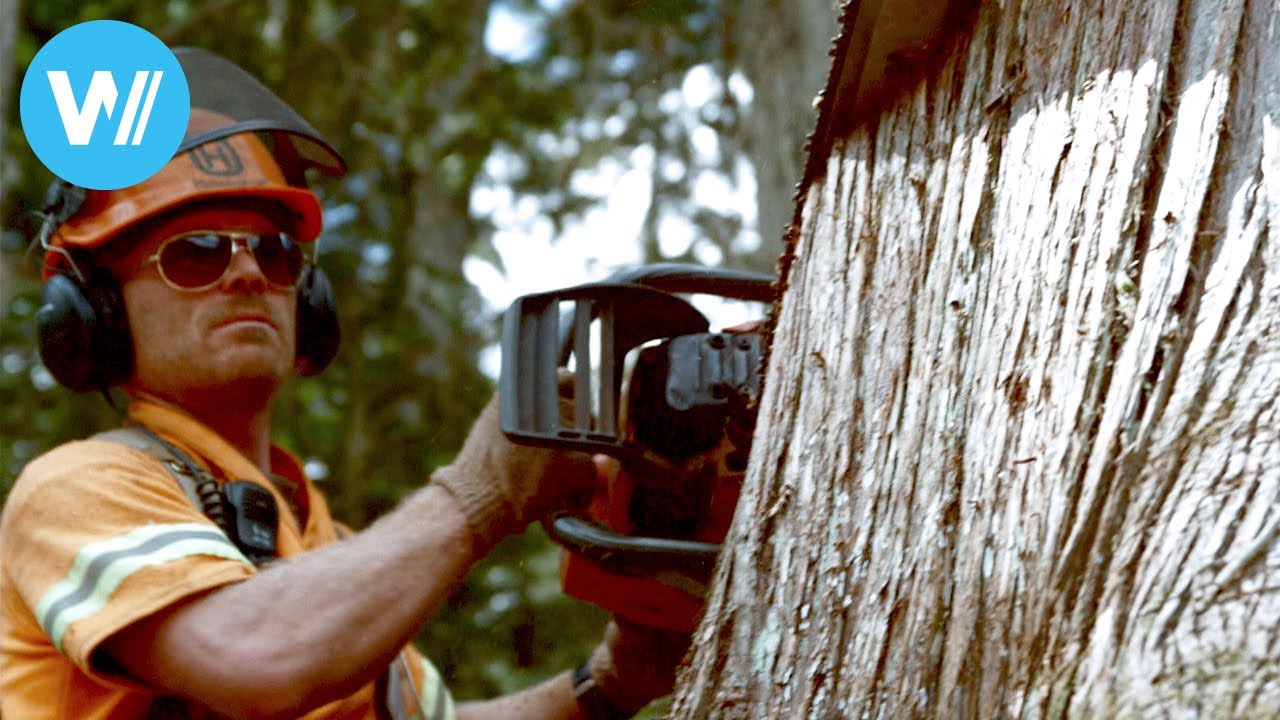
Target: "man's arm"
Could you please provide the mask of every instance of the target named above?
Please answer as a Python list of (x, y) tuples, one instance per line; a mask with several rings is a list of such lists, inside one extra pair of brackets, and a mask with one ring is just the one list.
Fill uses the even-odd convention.
[(349, 694), (381, 673), (476, 560), (472, 531), (453, 494), (433, 484), (411, 495), (400, 507), (363, 532), (348, 539), (271, 565), (258, 575), (179, 604), (128, 627), (107, 641), (102, 651), (131, 674), (151, 685), (183, 695), (233, 717), (296, 717), (302, 711)]
[(517, 532), (591, 486), (596, 472), (588, 457), (514, 445), (503, 437), (499, 425), (499, 401), (496, 395), (478, 417), (453, 464), (435, 470), (431, 483), (367, 530), (345, 540), (273, 564), (259, 574), (180, 603), (127, 627), (105, 642), (100, 652), (137, 678), (236, 717), (294, 717), (311, 708), (349, 694), (380, 674), (477, 560), (505, 535)]
[(574, 698), (570, 672), (564, 672), (538, 685), (519, 692), (488, 701), (462, 703), (457, 707), (457, 720), (504, 720), (512, 718), (525, 718), (531, 720), (585, 720)]
[(677, 666), (689, 648), (689, 635), (638, 625), (616, 617), (606, 627), (604, 636), (586, 663), (576, 672), (565, 672), (533, 688), (486, 702), (469, 703), (459, 706), (458, 720), (500, 720), (506, 718), (524, 718), (530, 720), (593, 720), (630, 717), (655, 699), (670, 694), (673, 688)]

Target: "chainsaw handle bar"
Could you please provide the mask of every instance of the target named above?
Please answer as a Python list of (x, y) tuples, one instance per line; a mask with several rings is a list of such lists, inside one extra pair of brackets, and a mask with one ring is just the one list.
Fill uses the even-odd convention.
[(773, 302), (775, 276), (760, 272), (667, 262), (650, 264), (618, 271), (606, 278), (605, 283), (627, 283), (641, 285), (671, 293), (707, 294), (758, 302)]
[(608, 572), (631, 576), (652, 576), (658, 571), (677, 571), (692, 577), (709, 576), (721, 547), (718, 543), (623, 535), (578, 517), (565, 515), (557, 518), (549, 525), (548, 532), (552, 539), (570, 551), (591, 560)]
[[(624, 457), (635, 455), (635, 448), (626, 445), (617, 423), (624, 358), (628, 351), (650, 340), (708, 332), (708, 319), (676, 293), (689, 292), (753, 301), (773, 300), (773, 278), (767, 274), (675, 263), (658, 263), (616, 273), (607, 281), (518, 297), (503, 318), (502, 367), (498, 383), (502, 404), (500, 415), (503, 433), (513, 442)], [(581, 359), (571, 374), (567, 374), (566, 363), (570, 354), (585, 360), (591, 356), (590, 329), (592, 322), (599, 322), (599, 363), (594, 370)], [(572, 414), (566, 418), (561, 414), (561, 398), (566, 381), (572, 384)], [(565, 312), (562, 304), (573, 306)]]
[[(754, 271), (702, 266), (684, 263), (665, 262), (618, 270), (606, 278), (601, 284), (626, 284), (643, 286), (668, 293), (709, 294), (727, 298), (768, 303), (774, 300), (774, 276)], [(573, 349), (574, 315), (566, 313), (561, 319), (560, 336), (563, 340), (559, 359), (562, 364), (567, 362)]]
[[(650, 340), (707, 332), (709, 324), (705, 316), (675, 293), (695, 293), (755, 301), (772, 300), (774, 278), (762, 273), (671, 263), (659, 263), (617, 273), (608, 281), (518, 297), (504, 316), (500, 382), (502, 431), (512, 442), (611, 455), (622, 458), (634, 457), (637, 449), (625, 443), (618, 418), (625, 353)], [(591, 357), (590, 327), (597, 321), (599, 330), (598, 365), (593, 369), (586, 359)], [(561, 417), (561, 397), (573, 397), (571, 417)], [(564, 367), (570, 354), (580, 358), (572, 374)], [(571, 382), (572, 393), (563, 392)]]
[[(501, 373), (499, 379), (501, 428), (513, 442), (612, 455), (627, 454), (617, 422), (625, 352), (651, 339), (706, 331), (707, 319), (684, 300), (661, 291), (634, 284), (597, 283), (516, 298), (504, 318)], [(570, 374), (560, 361), (560, 303), (573, 304), (573, 351), (583, 359)], [(593, 319), (600, 322), (599, 364), (594, 370), (585, 359), (591, 357), (589, 328)], [(560, 415), (561, 387), (566, 380), (572, 381), (573, 411), (570, 418)]]

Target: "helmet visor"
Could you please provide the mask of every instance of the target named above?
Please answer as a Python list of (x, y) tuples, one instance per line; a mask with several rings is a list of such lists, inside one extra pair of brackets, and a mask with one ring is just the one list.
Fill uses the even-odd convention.
[(305, 170), (313, 168), (326, 175), (340, 176), (346, 173), (346, 163), (333, 147), (317, 130), (263, 84), (227, 59), (201, 48), (178, 47), (172, 50), (183, 68), (190, 91), (192, 108), (208, 110), (221, 116), (220, 123), (205, 127), (191, 127), (176, 155), (203, 144), (240, 133), (253, 132), (267, 139), (272, 152), (290, 184), (302, 184)]

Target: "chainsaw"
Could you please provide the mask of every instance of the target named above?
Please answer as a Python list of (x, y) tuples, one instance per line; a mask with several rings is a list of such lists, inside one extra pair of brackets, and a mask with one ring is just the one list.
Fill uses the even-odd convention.
[[(685, 632), (692, 631), (703, 608), (712, 571), (736, 506), (748, 455), (760, 388), (762, 337), (750, 330), (712, 332), (708, 318), (683, 296), (700, 295), (763, 303), (773, 299), (773, 278), (766, 274), (663, 262), (620, 272), (603, 281), (516, 298), (504, 317), (500, 386), (502, 430), (512, 442), (604, 455), (596, 464), (599, 482), (583, 516), (560, 516), (548, 525), (548, 534), (567, 550), (561, 581), (565, 592), (641, 625)], [(564, 408), (567, 386), (572, 388), (572, 412)]]

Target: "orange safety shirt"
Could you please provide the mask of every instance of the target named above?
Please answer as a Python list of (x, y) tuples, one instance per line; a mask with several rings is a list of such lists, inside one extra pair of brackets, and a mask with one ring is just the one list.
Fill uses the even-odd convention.
[[(111, 636), (135, 622), (194, 595), (253, 576), (258, 571), (220, 529), (203, 515), (158, 458), (108, 439), (67, 443), (31, 461), (14, 484), (0, 519), (0, 716), (17, 720), (48, 718), (84, 720), (141, 718), (175, 703), (116, 669), (95, 661), (94, 652)], [(291, 499), (306, 519), (302, 527), (278, 486), (215, 432), (178, 410), (139, 400), (132, 403), (128, 414), (205, 466), (219, 482), (248, 479), (272, 493), (279, 510), (278, 556), (289, 557), (338, 539), (338, 530), (322, 495), (305, 476), (297, 459), (278, 447), (271, 447), (271, 472), (296, 490)], [(453, 702), (431, 663), (407, 646), (382, 680), (304, 716), (308, 719), (376, 719), (379, 704), (395, 718), (449, 719), (454, 716)], [(207, 711), (179, 704), (191, 718), (212, 717)]]

